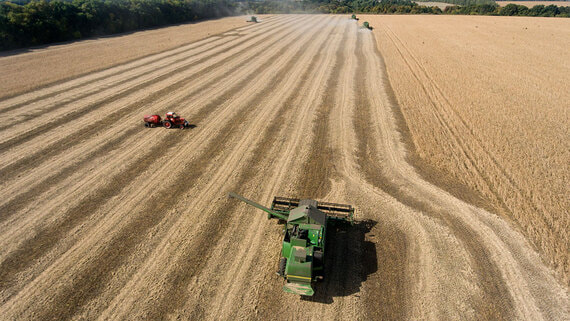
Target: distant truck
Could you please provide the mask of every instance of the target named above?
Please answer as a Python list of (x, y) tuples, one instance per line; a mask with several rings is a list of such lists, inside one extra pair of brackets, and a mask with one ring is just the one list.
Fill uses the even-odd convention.
[(167, 112), (165, 116), (164, 121), (158, 114), (152, 115), (148, 115), (144, 116), (145, 127), (157, 127), (162, 126), (168, 129), (173, 128), (177, 128), (184, 129), (190, 127), (190, 125), (188, 121), (178, 115), (174, 112)]

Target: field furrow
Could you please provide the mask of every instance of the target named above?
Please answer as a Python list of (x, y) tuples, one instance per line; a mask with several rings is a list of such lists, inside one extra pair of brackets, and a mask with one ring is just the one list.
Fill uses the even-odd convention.
[[(428, 97), (428, 104), (419, 113), (427, 119), (457, 168), (465, 167), (474, 183), (504, 200), (502, 188), (519, 191), (514, 200), (540, 208), (540, 199), (529, 199), (514, 170), (479, 137), (477, 127), (458, 109), (446, 86), (406, 39), (390, 25), (381, 30), (390, 51), (378, 51), (376, 34), (343, 15), (276, 15), (266, 20), (207, 37), (200, 22), (186, 27), (205, 36), (201, 39), (113, 64), (101, 58), (104, 69), (59, 80), (0, 100), (0, 114), (9, 121), (0, 126), (0, 185), (3, 195), (0, 206), (0, 320), (99, 319), (281, 320), (464, 320), (568, 320), (568, 289), (560, 283), (518, 227), (500, 215), (445, 190), (417, 167), (414, 145), (424, 141), (400, 104), (399, 87), (392, 87), (387, 60), (396, 57), (401, 70), (408, 70), (417, 95)], [(275, 196), (308, 198), (356, 206), (355, 225), (328, 225), (326, 237), (325, 278), (314, 284), (315, 296), (301, 297), (283, 292), (284, 279), (276, 275), (284, 226), (261, 211), (226, 197), (230, 190), (267, 206)], [(187, 130), (143, 127), (142, 116), (175, 111), (194, 125)], [(556, 223), (536, 212), (540, 225)]]
[[(69, 131), (81, 132), (86, 128), (99, 127), (116, 122), (117, 116), (115, 112), (133, 104), (134, 97), (143, 95), (145, 100), (136, 102), (138, 106), (148, 104), (148, 100), (164, 96), (165, 92), (170, 92), (176, 88), (183, 86), (196, 80), (191, 76), (200, 71), (216, 66), (223, 66), (238, 53), (244, 51), (252, 52), (256, 45), (260, 45), (268, 39), (271, 35), (261, 33), (256, 43), (237, 43), (226, 51), (218, 52), (202, 59), (196, 66), (191, 62), (184, 61), (176, 63), (175, 61), (167, 61), (164, 68), (158, 69), (143, 77), (136, 77), (121, 86), (109, 88), (99, 94), (93, 95), (66, 105), (68, 109), (61, 110), (60, 113), (51, 113), (27, 123), (31, 126), (19, 126), (3, 133), (4, 140), (0, 142), (0, 148), (4, 151), (13, 155), (29, 155), (29, 151), (18, 149), (18, 147), (30, 146), (34, 143), (48, 144), (57, 142), (39, 140), (51, 136), (42, 134), (52, 130), (59, 130), (64, 127)], [(90, 117), (84, 116), (97, 113), (99, 118), (94, 124)], [(271, 32), (281, 31), (283, 29), (277, 28)]]
[[(189, 116), (192, 122), (200, 122), (207, 115), (213, 112), (224, 100), (224, 90), (235, 84), (238, 80), (244, 83), (258, 72), (261, 68), (245, 67), (246, 60), (240, 60), (234, 65), (220, 65), (218, 69), (205, 72), (186, 88), (177, 88), (174, 95), (170, 94), (166, 100), (163, 95), (170, 91), (166, 90), (154, 94), (154, 101), (137, 101), (122, 109), (108, 116), (109, 120), (113, 118), (121, 119), (131, 124), (128, 128), (131, 131), (138, 126), (135, 120), (141, 116), (134, 112), (142, 106), (153, 105), (161, 114), (169, 109), (190, 104), (196, 107)], [(4, 187), (12, 195), (17, 195), (23, 186), (33, 186), (38, 175), (44, 173), (46, 177), (45, 181), (53, 181), (55, 175), (63, 179), (61, 165), (52, 160), (65, 152), (66, 156), (78, 162), (83, 158), (89, 159), (89, 154), (95, 154), (100, 146), (105, 146), (110, 139), (116, 140), (117, 129), (112, 126), (98, 126), (94, 125), (77, 135), (71, 135), (58, 142), (58, 146), (49, 148), (47, 152), (43, 151), (30, 155), (22, 161), (6, 167), (0, 171), (7, 178)], [(274, 41), (267, 45), (272, 46), (278, 43), (282, 44), (271, 49), (272, 56), (258, 59), (262, 66), (269, 63), (280, 54), (280, 49), (286, 45), (290, 37), (282, 38), (282, 34), (277, 34)], [(10, 209), (15, 206), (22, 207), (21, 201), (30, 201), (28, 197), (19, 196), (14, 199), (7, 198), (8, 204), (1, 206), (8, 213), (13, 213)], [(11, 179), (16, 176), (20, 177), (19, 184), (11, 185)], [(28, 168), (31, 162), (37, 166), (33, 171), (22, 171)], [(216, 100), (208, 102), (206, 98), (211, 95), (218, 96)], [(262, 51), (256, 51), (255, 55), (248, 58), (257, 58)], [(121, 136), (125, 139), (129, 138), (128, 134)], [(68, 161), (68, 166), (77, 167)], [(86, 139), (95, 135), (97, 139)], [(124, 131), (128, 126), (121, 126)], [(135, 151), (139, 146), (133, 146)], [(298, 38), (301, 33), (297, 33)]]

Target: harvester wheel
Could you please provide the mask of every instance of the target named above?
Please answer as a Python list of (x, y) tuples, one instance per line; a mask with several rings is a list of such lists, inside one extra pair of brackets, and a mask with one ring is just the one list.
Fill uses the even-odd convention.
[(146, 122), (145, 123), (145, 127), (150, 127), (150, 123)]
[(313, 254), (313, 266), (316, 267), (322, 267), (322, 268), (319, 274), (320, 274), (321, 277), (324, 277), (324, 267), (323, 252), (321, 251), (314, 251)]
[(279, 267), (278, 274), (283, 277), (287, 276), (286, 275), (286, 267), (287, 259), (282, 257), (279, 262)]
[(168, 129), (170, 129), (172, 127), (172, 123), (169, 121), (165, 121), (163, 124), (164, 127)]

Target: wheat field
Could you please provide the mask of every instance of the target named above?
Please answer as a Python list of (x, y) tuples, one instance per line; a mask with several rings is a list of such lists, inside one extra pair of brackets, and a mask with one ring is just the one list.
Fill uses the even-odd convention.
[[(570, 254), (570, 160), (570, 63), (570, 20), (544, 18), (400, 16), (370, 16), (377, 42), (386, 63), (390, 81), (409, 130), (417, 158), (423, 166), (425, 175), (437, 180), (451, 192), (475, 200), (480, 193), (500, 213), (520, 227), (542, 254), (545, 261), (554, 266), (566, 284), (569, 280)], [(460, 181), (467, 189), (453, 184)]]

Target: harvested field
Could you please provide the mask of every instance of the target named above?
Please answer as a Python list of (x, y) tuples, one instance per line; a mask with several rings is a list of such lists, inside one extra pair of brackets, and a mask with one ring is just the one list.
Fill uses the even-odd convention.
[(515, 4), (527, 6), (527, 7), (532, 8), (533, 6), (540, 5), (549, 6), (547, 5), (566, 6), (570, 6), (570, 1), (496, 1), (497, 4), (501, 6), (505, 6), (512, 3)]
[(454, 4), (442, 2), (427, 2), (413, 1), (415, 2), (419, 5), (430, 7), (434, 6), (438, 7), (443, 10), (447, 7), (450, 6), (454, 6)]
[[(84, 319), (333, 320), (504, 319), (569, 320), (567, 285), (561, 285), (515, 223), (453, 195), (422, 177), (409, 161), (406, 140), (417, 132), (402, 130), (402, 118), (373, 33), (363, 29), (346, 16), (318, 15), (276, 15), (252, 24), (102, 70), (0, 100), (0, 112), (6, 120), (0, 128), (1, 187), (4, 197), (0, 201), (0, 318), (10, 320)], [(225, 197), (230, 190), (268, 205), (274, 195), (311, 198), (351, 204), (357, 208), (357, 224), (349, 229), (332, 229), (327, 237), (327, 276), (310, 299), (281, 292), (283, 280), (275, 275), (281, 247), (281, 226), (260, 211)], [(197, 127), (187, 130), (143, 127), (142, 115), (175, 110)], [(381, 31), (381, 23), (366, 16)]]
[[(192, 42), (211, 36), (217, 35), (248, 24), (246, 20), (251, 16), (239, 16), (206, 21), (197, 23), (185, 24), (163, 28), (129, 33), (122, 35), (82, 41), (65, 44), (59, 44), (43, 47), (0, 53), (0, 98), (14, 95), (41, 86), (65, 79), (71, 79), (95, 71), (101, 70), (136, 59), (173, 49)], [(261, 15), (259, 19), (265, 19), (268, 15)]]

